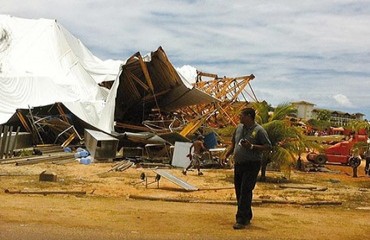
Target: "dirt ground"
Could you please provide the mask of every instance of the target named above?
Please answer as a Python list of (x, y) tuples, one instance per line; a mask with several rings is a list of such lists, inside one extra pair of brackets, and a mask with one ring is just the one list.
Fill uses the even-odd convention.
[[(236, 208), (233, 186), (233, 171), (229, 169), (204, 169), (204, 176), (197, 176), (195, 172), (189, 172), (187, 176), (183, 176), (180, 169), (165, 169), (174, 175), (199, 188), (198, 191), (188, 192), (162, 177), (157, 188), (157, 183), (150, 184), (147, 189), (140, 181), (139, 175), (144, 172), (150, 182), (154, 181), (155, 173), (150, 169), (133, 167), (122, 172), (109, 171), (114, 163), (95, 163), (88, 165), (72, 162), (63, 164), (45, 163), (21, 166), (6, 164), (0, 164), (0, 240), (15, 239), (144, 239), (368, 239), (370, 234), (370, 178), (364, 175), (363, 163), (359, 169), (357, 178), (352, 178), (352, 168), (340, 166), (327, 166), (332, 172), (292, 172), (289, 181), (279, 172), (267, 172), (267, 182), (258, 182), (254, 194), (254, 218), (251, 225), (244, 230), (232, 230)], [(86, 195), (56, 194), (45, 195), (37, 194), (9, 194), (4, 190), (15, 191), (86, 191)], [(57, 182), (39, 182), (39, 174), (44, 170), (57, 173)], [(138, 198), (158, 198), (162, 201), (138, 200)], [(311, 189), (300, 189), (295, 186), (303, 187), (314, 187)]]

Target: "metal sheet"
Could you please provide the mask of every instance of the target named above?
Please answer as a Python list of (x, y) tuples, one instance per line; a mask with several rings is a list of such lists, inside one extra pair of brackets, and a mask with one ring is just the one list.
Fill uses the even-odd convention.
[(200, 104), (204, 104), (214, 102), (219, 102), (219, 100), (195, 88), (190, 89), (185, 86), (185, 85), (181, 85), (174, 88), (160, 99), (158, 103), (161, 108), (162, 109), (168, 111), (174, 110), (180, 108), (187, 106), (190, 106)]
[(170, 181), (183, 188), (188, 191), (197, 191), (198, 189), (198, 188), (177, 177), (166, 171), (162, 169), (155, 169), (154, 172), (165, 178)]
[(193, 143), (187, 142), (175, 142), (175, 144), (173, 156), (171, 164), (172, 166), (186, 168), (190, 163), (190, 159), (186, 156), (189, 154), (189, 150), (192, 144)]
[(110, 160), (115, 158), (116, 156), (117, 149), (118, 143), (118, 139), (115, 138), (105, 133), (89, 129), (85, 129), (84, 135), (86, 148), (94, 159), (102, 160), (103, 159)]

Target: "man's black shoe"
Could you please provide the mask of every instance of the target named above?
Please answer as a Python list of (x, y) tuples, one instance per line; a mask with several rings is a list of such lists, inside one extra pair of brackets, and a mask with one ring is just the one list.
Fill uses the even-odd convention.
[(245, 229), (246, 225), (244, 224), (239, 223), (235, 223), (233, 226), (233, 229), (237, 230), (241, 229)]

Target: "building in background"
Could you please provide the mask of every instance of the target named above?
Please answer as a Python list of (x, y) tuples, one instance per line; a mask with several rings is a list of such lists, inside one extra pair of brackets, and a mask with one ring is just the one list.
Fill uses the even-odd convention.
[(317, 119), (318, 113), (325, 110), (330, 112), (330, 121), (332, 126), (343, 126), (348, 125), (348, 123), (352, 120), (360, 120), (360, 121), (364, 120), (364, 114), (360, 113), (352, 113), (354, 114), (339, 111), (326, 109), (314, 108), (315, 104), (304, 101), (297, 101), (299, 102), (294, 102), (290, 103), (297, 109), (297, 118), (299, 118), (306, 121), (310, 119)]
[(297, 109), (297, 118), (299, 118), (306, 121), (313, 118), (312, 116), (312, 112), (313, 112), (315, 104), (304, 101), (297, 101), (299, 102), (294, 102), (290, 103)]

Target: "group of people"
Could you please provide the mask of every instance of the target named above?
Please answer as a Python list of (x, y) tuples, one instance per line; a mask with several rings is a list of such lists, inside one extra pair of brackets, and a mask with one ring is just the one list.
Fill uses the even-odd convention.
[[(258, 174), (260, 170), (263, 152), (271, 148), (271, 143), (268, 137), (267, 133), (264, 128), (255, 122), (255, 110), (251, 108), (245, 108), (240, 115), (240, 123), (236, 128), (233, 134), (231, 147), (224, 156), (223, 163), (232, 153), (234, 158), (234, 183), (237, 202), (236, 222), (233, 226), (234, 229), (243, 229), (250, 223), (253, 216), (251, 207), (253, 191), (256, 183)], [(208, 149), (203, 145), (203, 136), (199, 135), (190, 147), (188, 156), (191, 161), (189, 166), (181, 172), (185, 175), (191, 167), (197, 168), (199, 176), (204, 174), (200, 171), (201, 154)]]

